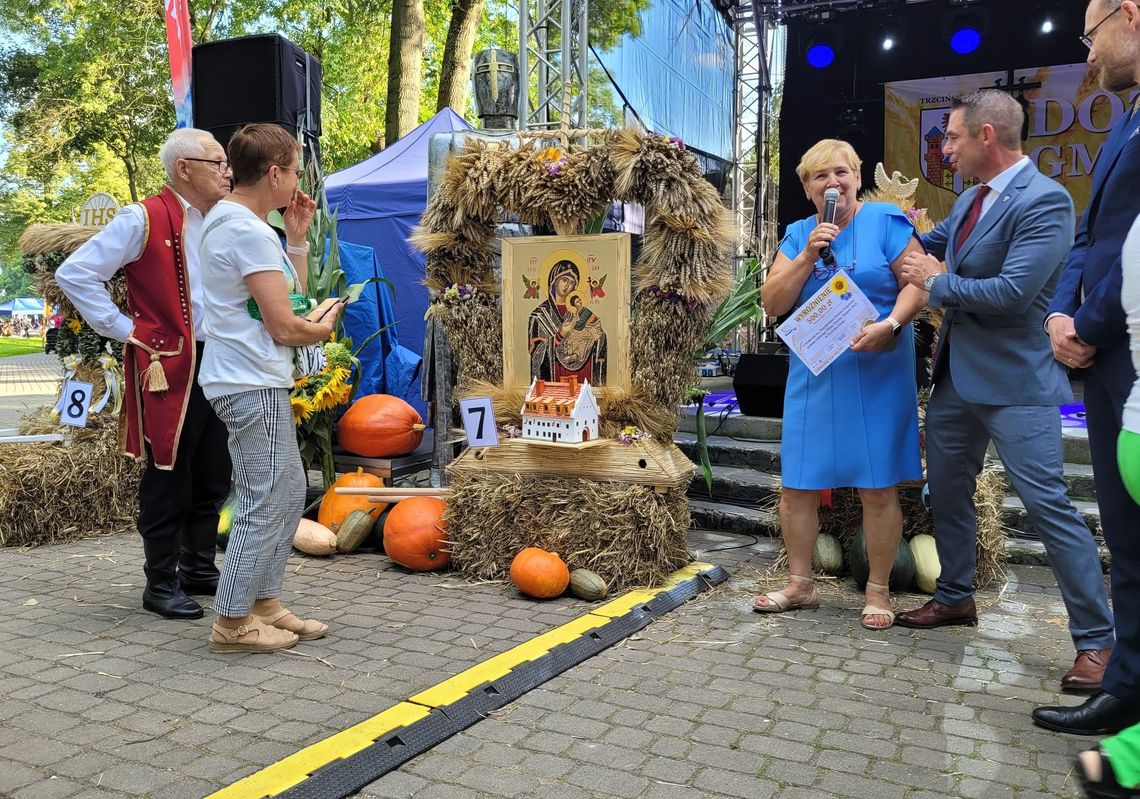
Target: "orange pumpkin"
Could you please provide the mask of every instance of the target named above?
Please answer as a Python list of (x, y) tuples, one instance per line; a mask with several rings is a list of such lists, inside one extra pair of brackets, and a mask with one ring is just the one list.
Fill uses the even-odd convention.
[(384, 483), (380, 477), (365, 472), (359, 466), (355, 473), (346, 473), (336, 480), (323, 497), (318, 512), (318, 522), (336, 534), (348, 516), (355, 510), (364, 510), (375, 518), (386, 508), (387, 504), (370, 502), (367, 496), (343, 495), (335, 493), (334, 489), (338, 487), (383, 487)]
[(569, 570), (558, 554), (535, 547), (527, 547), (518, 553), (512, 561), (510, 572), (511, 581), (522, 593), (535, 598), (545, 599), (559, 596), (565, 591), (570, 580)]
[(397, 457), (411, 453), (420, 445), (425, 427), (419, 414), (410, 404), (396, 397), (382, 394), (372, 394), (357, 399), (338, 422), (338, 442), (345, 450), (364, 457), (383, 458)]
[(401, 500), (390, 510), (384, 523), (383, 542), (385, 553), (395, 562), (413, 571), (428, 571), (441, 569), (447, 566), (450, 556), (447, 550), (446, 524), (444, 518), (445, 503), (437, 497), (421, 496)]

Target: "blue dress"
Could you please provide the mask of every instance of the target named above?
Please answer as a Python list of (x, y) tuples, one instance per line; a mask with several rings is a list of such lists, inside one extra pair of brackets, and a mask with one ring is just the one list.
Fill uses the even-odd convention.
[[(791, 489), (815, 490), (841, 487), (882, 488), (922, 477), (919, 445), (913, 326), (904, 325), (893, 350), (875, 353), (856, 353), (848, 350), (816, 377), (793, 352), (786, 386), (781, 448), (782, 482)], [(892, 311), (900, 289), (890, 265), (916, 234), (910, 220), (894, 204), (866, 202), (831, 246), (839, 269), (844, 268), (884, 318)], [(779, 250), (794, 260), (817, 224), (814, 216), (789, 225)], [(832, 276), (819, 260), (797, 299), (797, 308), (823, 286)]]

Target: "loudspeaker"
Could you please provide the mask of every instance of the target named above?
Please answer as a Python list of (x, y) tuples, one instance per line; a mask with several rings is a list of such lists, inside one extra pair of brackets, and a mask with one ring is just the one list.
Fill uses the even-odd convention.
[(280, 34), (264, 34), (210, 42), (194, 46), (192, 56), (192, 91), (194, 126), (209, 131), (225, 147), (233, 133), (243, 124), (272, 122), (280, 124), (292, 133), (304, 131), (307, 150), (314, 147), (321, 133), (321, 62)]
[(782, 418), (784, 406), (784, 395), (789, 369), (789, 357), (787, 348), (779, 342), (759, 343), (757, 353), (741, 355), (733, 377), (733, 387), (741, 414), (750, 416)]

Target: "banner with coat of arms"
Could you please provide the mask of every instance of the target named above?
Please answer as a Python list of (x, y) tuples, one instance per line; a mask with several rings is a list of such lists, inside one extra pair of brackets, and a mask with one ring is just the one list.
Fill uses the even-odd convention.
[[(1022, 92), (1027, 105), (1027, 135), (1023, 140), (1023, 150), (1044, 174), (1063, 184), (1072, 195), (1078, 215), (1083, 214), (1088, 203), (1094, 168), (1102, 147), (1113, 125), (1128, 111), (1140, 88), (1117, 94), (1103, 92), (1086, 63), (1018, 70), (1014, 74), (1014, 84), (1042, 84)], [(958, 195), (976, 181), (958, 173), (942, 150), (952, 98), (1006, 83), (1008, 76), (1004, 71), (885, 83), (885, 141), (884, 162), (887, 170), (920, 178), (915, 204), (928, 209), (931, 219), (945, 219)]]

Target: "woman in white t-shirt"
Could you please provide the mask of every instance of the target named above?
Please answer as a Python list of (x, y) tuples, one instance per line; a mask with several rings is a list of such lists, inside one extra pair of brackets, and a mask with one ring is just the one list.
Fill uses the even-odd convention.
[[(237, 130), (227, 147), (235, 188), (205, 216), (200, 250), (204, 289), (206, 342), (199, 379), (200, 387), (227, 428), (237, 505), (214, 605), (218, 614), (208, 641), (212, 652), (271, 652), (325, 635), (328, 626), (311, 619), (303, 620), (281, 606), (280, 597), (285, 566), (304, 505), (306, 480), (298, 449), (289, 396), (294, 380), (294, 348), (328, 340), (340, 307), (339, 303), (315, 323), (293, 313), (290, 293), (302, 294), (307, 281), (307, 232), (316, 204), (298, 188), (300, 144), (288, 132), (274, 124), (252, 124)], [(271, 210), (285, 206), (286, 252), (266, 220)], [(253, 298), (262, 319), (253, 318), (247, 303)]]

